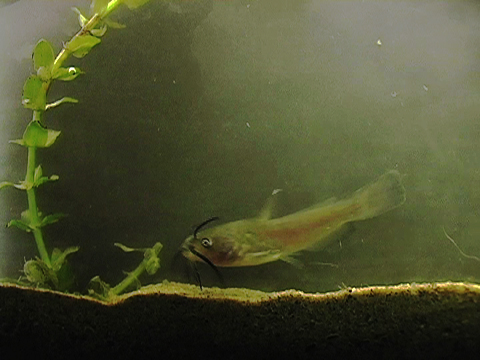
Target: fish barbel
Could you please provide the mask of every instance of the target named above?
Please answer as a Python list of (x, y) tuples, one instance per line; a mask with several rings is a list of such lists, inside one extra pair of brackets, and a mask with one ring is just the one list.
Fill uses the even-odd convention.
[(403, 204), (405, 200), (405, 190), (401, 182), (401, 176), (398, 171), (393, 170), (384, 174), (374, 182), (356, 191), (348, 198), (328, 204), (320, 204), (282, 217), (271, 219), (271, 204), (264, 208), (258, 218), (240, 220), (199, 231), (185, 240), (182, 246), (182, 254), (188, 259), (194, 261), (205, 261), (220, 267), (233, 267), (258, 265), (278, 260), (293, 262), (290, 255), (300, 251), (320, 245), (333, 233), (338, 230), (346, 223), (372, 218), (380, 215)]

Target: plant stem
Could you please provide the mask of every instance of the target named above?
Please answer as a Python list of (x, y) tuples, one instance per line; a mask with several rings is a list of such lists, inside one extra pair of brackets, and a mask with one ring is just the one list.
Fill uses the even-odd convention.
[(104, 19), (117, 7), (124, 1), (121, 0), (112, 0), (107, 4), (103, 10), (99, 13), (94, 14), (90, 20), (74, 35), (70, 41), (66, 43), (56, 58), (53, 65), (52, 73), (53, 73), (60, 68), (65, 60), (70, 56), (71, 52), (68, 47), (69, 43), (78, 37), (86, 34), (97, 26), (100, 21)]
[[(48, 254), (44, 241), (42, 232), (39, 226), (41, 222), (38, 211), (36, 199), (35, 188), (33, 185), (36, 166), (36, 147), (28, 147), (28, 159), (25, 183), (31, 185), (27, 190), (27, 194), (29, 209), (30, 223), (41, 259), (51, 268), (51, 260)], [(52, 73), (62, 66), (63, 62), (72, 54), (68, 47), (69, 43), (76, 38), (87, 33), (96, 27), (100, 21), (109, 15), (116, 7), (122, 3), (122, 0), (111, 0), (101, 12), (94, 15), (74, 36), (70, 41), (65, 44), (63, 48), (54, 61)], [(33, 121), (38, 121), (42, 124), (42, 119), (43, 111), (33, 111)], [(51, 84), (51, 80), (47, 85), (47, 91)], [(144, 270), (142, 269), (140, 273)]]
[[(128, 273), (127, 277), (114, 287), (110, 291), (111, 294), (118, 295), (120, 294), (145, 271), (148, 263), (151, 257), (146, 256), (136, 269), (129, 273)], [(154, 255), (150, 255), (156, 257), (157, 257), (162, 248), (163, 247), (161, 243), (157, 243), (150, 249), (144, 249), (147, 251), (152, 251)]]
[[(41, 229), (37, 226), (41, 223), (40, 222), (36, 200), (35, 187), (32, 186), (27, 189), (27, 194), (29, 209), (30, 223), (33, 229), (32, 231), (34, 236), (41, 259), (47, 264), (47, 266), (51, 267), (51, 263), (50, 258), (46, 249)], [(36, 165), (36, 147), (28, 147), (28, 159), (27, 166), (26, 179), (25, 180), (26, 184), (33, 184)]]
[(122, 4), (122, 0), (111, 0), (106, 6), (100, 15), (102, 19), (103, 19), (109, 15), (121, 2)]
[(113, 288), (111, 289), (111, 293), (115, 294), (113, 295), (118, 295), (122, 293), (125, 289), (141, 275), (145, 269), (146, 265), (146, 260), (143, 260), (137, 268), (128, 274), (126, 278), (124, 279), (118, 284)]

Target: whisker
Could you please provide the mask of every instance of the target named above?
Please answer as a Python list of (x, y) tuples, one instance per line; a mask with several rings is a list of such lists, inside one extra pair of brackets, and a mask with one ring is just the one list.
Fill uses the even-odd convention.
[(189, 247), (189, 250), (195, 255), (201, 259), (206, 263), (214, 270), (222, 285), (222, 286), (226, 286), (225, 285), (224, 279), (222, 275), (219, 271), (217, 267), (206, 257), (197, 251), (192, 247)]
[(219, 217), (213, 217), (206, 220), (196, 227), (194, 231), (193, 235), (195, 239), (197, 238), (197, 234), (200, 229), (204, 226), (211, 222), (219, 219)]
[(200, 274), (196, 265), (196, 263), (191, 263), (193, 267), (196, 278), (200, 288), (200, 290), (203, 290), (203, 288), (201, 280)]

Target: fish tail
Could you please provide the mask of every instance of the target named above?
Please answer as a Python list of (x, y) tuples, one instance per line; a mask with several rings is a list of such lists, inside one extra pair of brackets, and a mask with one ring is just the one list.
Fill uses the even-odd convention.
[(375, 182), (364, 187), (363, 187), (355, 192), (352, 199), (356, 204), (360, 205), (360, 210), (354, 220), (365, 220), (382, 214), (403, 204), (406, 199), (405, 190), (401, 182), (401, 176), (399, 172), (395, 170), (391, 170), (383, 175)]

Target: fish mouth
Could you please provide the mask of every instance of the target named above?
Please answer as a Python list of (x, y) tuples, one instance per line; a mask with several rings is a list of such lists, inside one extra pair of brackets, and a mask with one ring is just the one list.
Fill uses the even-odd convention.
[[(224, 279), (222, 275), (215, 264), (209, 259), (204, 255), (197, 251), (191, 243), (187, 240), (180, 250), (183, 256), (187, 259), (193, 262), (197, 262), (199, 259), (207, 264), (213, 269), (223, 286), (225, 285)], [(202, 287), (201, 283), (199, 278), (200, 285), (201, 289)]]
[(216, 271), (218, 271), (216, 265), (209, 259), (204, 255), (197, 251), (192, 244), (187, 245), (189, 246), (183, 248), (183, 252), (184, 256), (190, 259), (198, 260), (198, 258), (202, 260), (206, 263)]
[(196, 253), (198, 253), (194, 248), (193, 243), (192, 245), (193, 236), (192, 236), (188, 238), (187, 238), (180, 248), (179, 251), (185, 258), (191, 261), (198, 261), (199, 256), (196, 256)]
[(216, 265), (212, 264), (214, 263), (204, 255), (197, 251), (192, 243), (191, 243), (194, 238), (195, 237), (190, 237), (185, 241), (180, 250), (183, 256), (189, 260), (192, 261), (198, 261), (199, 259), (206, 263), (211, 267), (216, 269)]
[[(189, 258), (194, 258), (192, 259), (198, 260), (200, 259), (208, 263), (208, 262), (212, 262), (202, 254), (195, 249), (193, 245), (189, 245), (186, 249), (187, 252), (188, 250), (188, 254)], [(208, 261), (205, 261), (206, 260)]]
[(195, 228), (193, 235), (187, 238), (180, 249), (180, 251), (184, 257), (188, 260), (192, 262), (196, 272), (201, 290), (202, 288), (201, 280), (197, 269), (195, 263), (200, 259), (211, 267), (217, 275), (223, 286), (225, 286), (224, 280), (216, 265), (207, 257), (196, 250), (193, 244), (193, 240), (198, 240), (197, 235), (200, 229), (204, 226), (213, 221), (218, 220), (218, 217), (213, 217), (203, 222)]
[(213, 268), (215, 268), (215, 266), (209, 259), (199, 252), (194, 249), (193, 243), (192, 245), (193, 240), (198, 240), (197, 235), (200, 229), (211, 222), (215, 221), (219, 219), (218, 217), (213, 217), (206, 220), (197, 226), (196, 226), (194, 230), (193, 235), (189, 236), (184, 242), (180, 250), (184, 257), (192, 261), (198, 261), (198, 257), (199, 258), (208, 264)]

